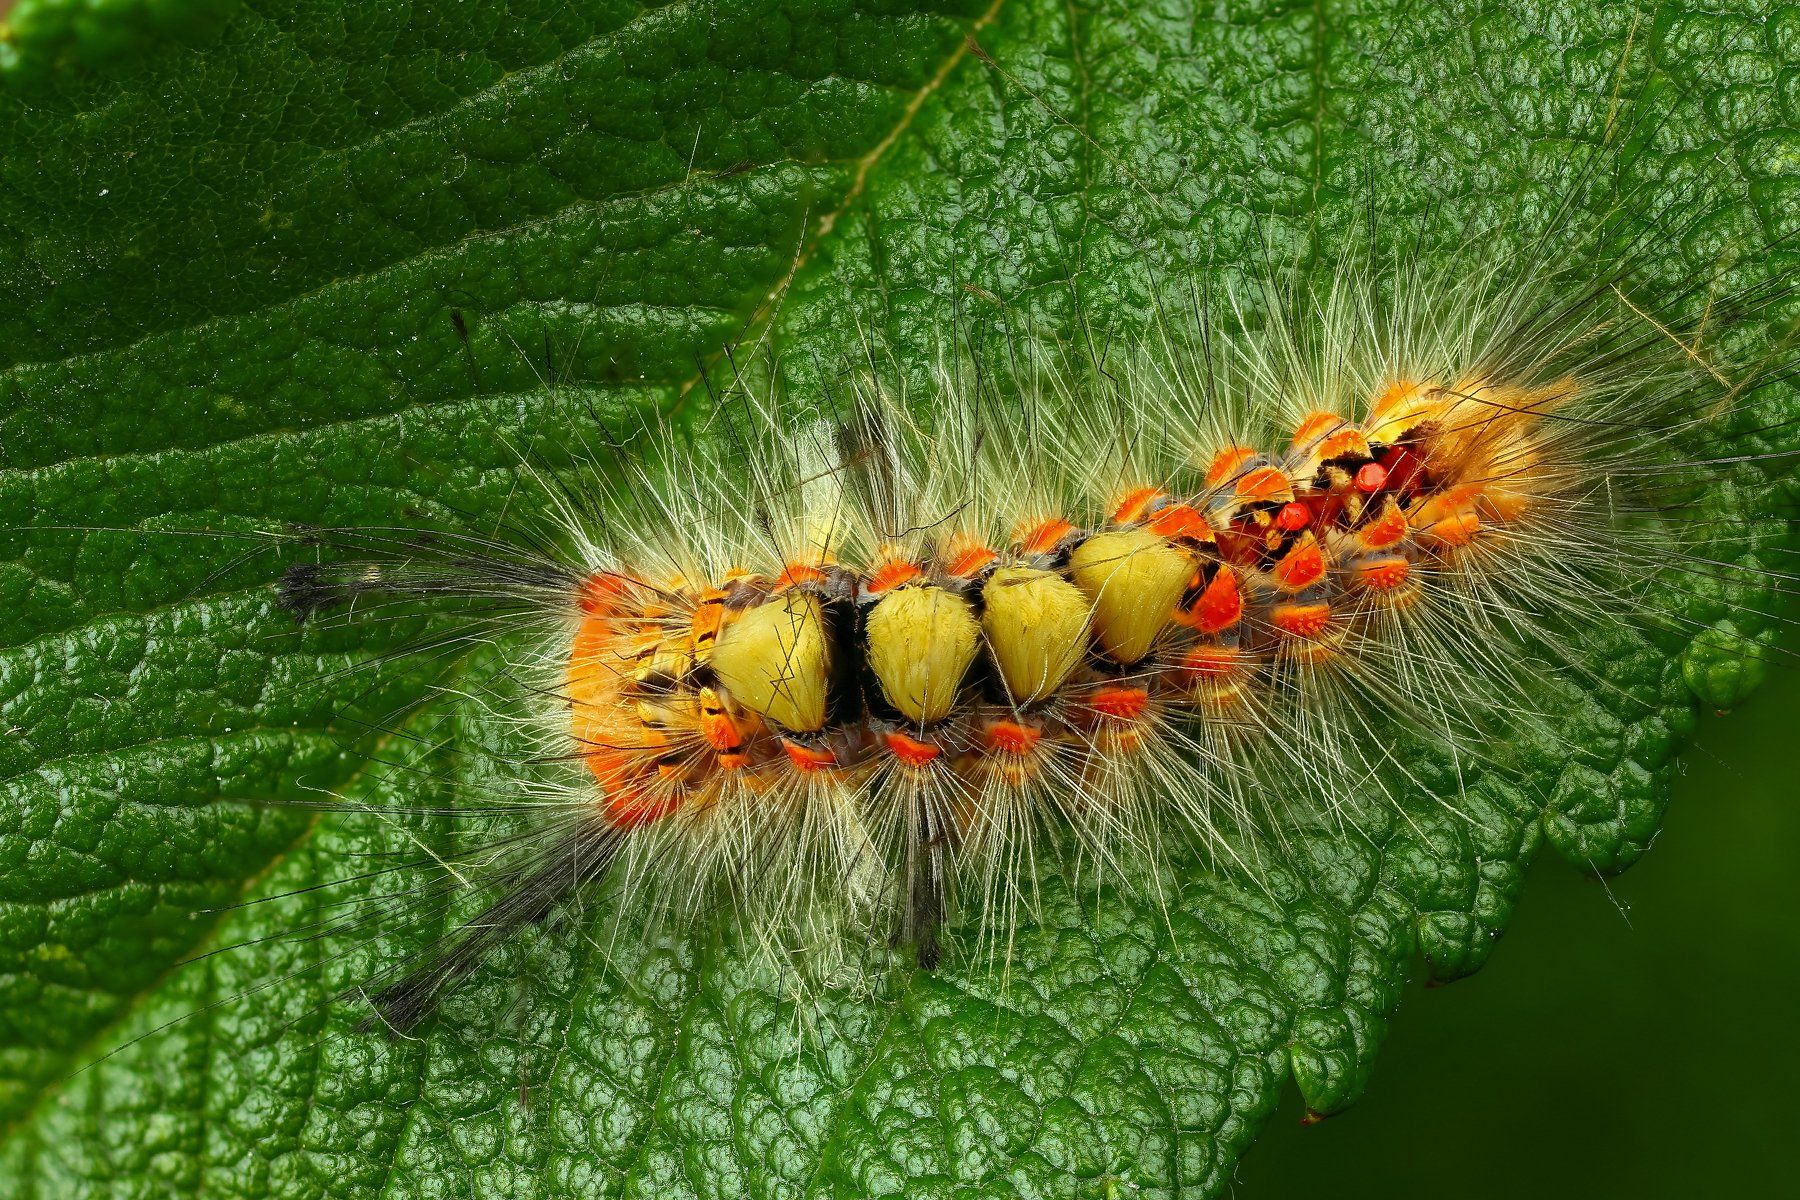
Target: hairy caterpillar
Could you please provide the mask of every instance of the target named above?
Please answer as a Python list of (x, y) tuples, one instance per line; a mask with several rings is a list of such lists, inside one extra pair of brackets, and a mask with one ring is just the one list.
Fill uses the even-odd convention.
[[(1752, 385), (1784, 372), (1781, 348), (1720, 353), (1718, 337), (1782, 298), (1780, 291), (1717, 298), (1635, 287), (1631, 269), (1647, 245), (1677, 241), (1688, 229), (1678, 213), (1610, 260), (1585, 250), (1595, 231), (1550, 225), (1516, 260), (1478, 248), (1518, 240), (1504, 227), (1467, 231), (1460, 269), (1408, 274), (1419, 230), (1404, 222), (1371, 229), (1387, 256), (1322, 261), (1317, 284), (1271, 267), (1269, 284), (1234, 293), (1246, 314), (1169, 312), (1163, 337), (1134, 350), (1023, 346), (1014, 361), (985, 347), (906, 390), (875, 370), (854, 373), (845, 398), (809, 385), (786, 394), (754, 383), (720, 403), (698, 448), (679, 442), (617, 490), (638, 493), (615, 505), (604, 495), (611, 446), (594, 447), (588, 469), (544, 483), (576, 493), (543, 538), (371, 530), (322, 535), (324, 566), (290, 575), (289, 599), (297, 610), (345, 599), (344, 623), (364, 628), (386, 617), (372, 603), (421, 595), (441, 614), (477, 617), (455, 644), (499, 634), (537, 695), (476, 698), (512, 715), (529, 745), (476, 788), (456, 780), (456, 853), (418, 851), (396, 834), (381, 861), (447, 858), (437, 883), (358, 908), (346, 932), (359, 942), (418, 909), (453, 908), (452, 927), (487, 900), (495, 907), (416, 963), (395, 961), (372, 985), (394, 1027), (405, 1028), (515, 923), (535, 919), (606, 864), (617, 893), (593, 896), (600, 911), (649, 908), (680, 916), (725, 907), (761, 938), (829, 960), (832, 946), (911, 937), (903, 962), (924, 942), (938, 883), (908, 863), (912, 810), (892, 790), (823, 839), (805, 826), (739, 823), (748, 863), (700, 853), (738, 850), (723, 836), (685, 838), (674, 815), (634, 831), (629, 851), (606, 863), (606, 840), (581, 829), (597, 787), (556, 693), (565, 692), (581, 582), (604, 560), (571, 527), (643, 571), (703, 555), (719, 568), (761, 564), (773, 580), (820, 525), (839, 565), (864, 566), (884, 494), (868, 445), (901, 462), (949, 463), (946, 474), (911, 470), (902, 502), (933, 522), (949, 513), (982, 526), (991, 549), (1009, 550), (1019, 481), (1039, 481), (1065, 520), (1101, 531), (1117, 509), (1125, 462), (1202, 500), (1209, 452), (1235, 441), (1283, 458), (1313, 401), (1361, 421), (1387, 382), (1389, 341), (1444, 348), (1450, 382), (1506, 328), (1542, 335), (1521, 317), (1535, 301), (1574, 364), (1607, 363), (1577, 332), (1617, 320), (1611, 382), (1578, 398), (1617, 421), (1582, 421), (1584, 408), (1561, 406), (1534, 426), (1582, 476), (1581, 533), (1532, 560), (1571, 609), (1502, 589), (1509, 611), (1481, 603), (1480, 574), (1408, 561), (1428, 599), (1377, 625), (1357, 604), (1331, 606), (1341, 621), (1313, 664), (1303, 652), (1268, 655), (1233, 681), (1232, 701), (1177, 723), (1184, 702), (1148, 707), (1134, 754), (1084, 757), (1081, 723), (1050, 743), (1058, 756), (997, 796), (1013, 800), (1026, 784), (1043, 794), (1070, 759), (1091, 787), (1118, 786), (1120, 808), (1000, 806), (987, 826), (970, 825), (944, 879), (964, 917), (1004, 938), (1022, 881), (1067, 819), (1105, 878), (1153, 890), (1161, 844), (1194, 835), (1220, 855), (1276, 853), (1290, 823), (1365, 778), (1400, 775), (1425, 758), (1391, 739), (1391, 726), (1409, 724), (1452, 758), (1483, 754), (1482, 727), (1521, 690), (1510, 681), (1533, 664), (1504, 661), (1521, 646), (1555, 665), (1560, 622), (1647, 620), (1639, 593), (1652, 555), (1691, 574), (1703, 543), (1745, 536), (1737, 526), (1701, 528), (1682, 513), (1632, 515), (1672, 491), (1668, 462), (1754, 451), (1754, 422), (1701, 420), (1751, 411)], [(1498, 571), (1516, 532), (1486, 521), (1464, 564)], [(1192, 790), (1126, 785), (1171, 761)], [(403, 794), (368, 819), (399, 822), (432, 802)], [(481, 825), (498, 808), (518, 826), (496, 836)], [(1598, 287), (1584, 318), (1558, 306)], [(339, 858), (321, 878), (343, 877), (363, 864)], [(1226, 288), (1194, 264), (1195, 290)], [(1706, 363), (1725, 378), (1674, 379)], [(766, 764), (791, 783), (783, 749)], [(1715, 275), (1702, 271), (1689, 290), (1710, 293)], [(661, 838), (674, 844), (675, 861), (651, 853)], [(1253, 823), (1261, 837), (1215, 837)], [(1332, 559), (1331, 583), (1347, 581), (1348, 566)], [(1552, 507), (1538, 508), (1531, 524), (1544, 533)], [(1707, 476), (1705, 461), (1672, 475)], [(1019, 454), (993, 454), (1010, 437)]]
[(1482, 249), (1500, 230), (1468, 230), (1453, 265), (1424, 269), (1395, 254), (1282, 275), (1163, 323), (1160, 339), (1114, 359), (1026, 350), (1005, 374), (949, 351), (923, 396), (873, 369), (849, 372), (841, 396), (792, 397), (774, 381), (733, 388), (698, 445), (672, 438), (622, 483), (539, 477), (553, 501), (541, 535), (513, 546), (460, 534), (345, 532), (325, 537), (342, 559), (298, 564), (283, 578), (282, 600), (300, 616), (426, 597), (480, 602), (484, 622), (529, 631), (511, 669), (538, 699), (520, 720), (547, 774), (523, 781), (534, 822), (449, 868), (503, 880), (490, 906), (441, 952), (376, 982), (370, 1022), (407, 1034), (500, 937), (610, 875), (615, 907), (686, 919), (723, 907), (764, 946), (829, 959), (848, 939), (904, 942), (921, 968), (939, 963), (941, 926), (956, 909), (998, 948), (1029, 893), (1030, 872), (1073, 831), (1073, 859), (1102, 877), (1152, 889), (1170, 848), (1197, 843), (1223, 862), (1276, 851), (1295, 810), (1329, 814), (1339, 787), (1406, 765), (1386, 745), (1393, 722), (1467, 755), (1536, 673), (1566, 667), (1559, 632), (1582, 624), (1650, 621), (1641, 585), (1683, 558), (1683, 530), (1658, 516), (1658, 494), (1709, 463), (1665, 464), (1790, 370), (1787, 345), (1718, 350), (1713, 334), (1786, 298), (1783, 281), (1724, 295), (1711, 275), (1678, 292), (1645, 296), (1603, 227), (1583, 253), (1546, 231), (1509, 256)]
[[(12, 777), (0, 818), (3, 1178), (46, 1196), (102, 1192), (1160, 1195), (1215, 1191), (1290, 1075), (1310, 1112), (1336, 1112), (1358, 1093), (1408, 973), (1451, 979), (1483, 961), (1534, 855), (1607, 869), (1648, 840), (1686, 716), (1682, 661), (1729, 671), (1755, 651), (1683, 652), (1687, 636), (1766, 603), (1783, 562), (1767, 498), (1774, 466), (1712, 460), (1787, 452), (1785, 395), (1779, 288), (1743, 293), (1745, 280), (1792, 270), (1780, 238), (1792, 123), (1745, 110), (1789, 107), (1780, 19), (1646, 11), (1637, 44), (1685, 90), (1666, 132), (1631, 114), (1606, 136), (1626, 15), (1577, 7), (1004, 5), (987, 27), (853, 3), (852, 30), (878, 12), (940, 35), (905, 79), (906, 88), (799, 84), (828, 107), (855, 93), (917, 118), (890, 143), (827, 147), (661, 108), (680, 91), (752, 110), (770, 94), (699, 54), (832, 47), (836, 6), (780, 6), (721, 29), (722, 5), (622, 8), (623, 44), (566, 41), (466, 105), (438, 83), (479, 83), (483, 34), (511, 41), (541, 25), (460, 12), (341, 24), (348, 64), (265, 5), (244, 12), (282, 46), (279, 68), (205, 61), (207, 79), (242, 79), (295, 141), (270, 147), (231, 100), (172, 79), (142, 102), (191, 117), (180, 138), (134, 137), (128, 104), (72, 105), (60, 141), (119, 149), (112, 168), (14, 172), (42, 201), (11, 240), (21, 262), (12, 351), (5, 485), (19, 519), (85, 528), (13, 540), (4, 589), (14, 629), (65, 630), (5, 656), (31, 698), (6, 735)], [(1315, 392), (1360, 423), (1384, 387), (1389, 343), (1432, 346), (1402, 319), (1474, 328), (1511, 293), (1563, 335), (1611, 319), (1621, 334), (1567, 352), (1615, 383), (1709, 364), (1724, 376), (1564, 404), (1532, 428), (1584, 474), (1578, 537), (1532, 543), (1562, 605), (1515, 590), (1507, 543), (1524, 531), (1485, 517), (1463, 573), (1421, 553), (1413, 604), (1378, 623), (1344, 590), (1322, 655), (1261, 654), (1220, 706), (1146, 705), (1137, 748), (1085, 745), (1110, 730), (1051, 724), (1022, 782), (978, 814), (952, 777), (938, 971), (917, 970), (938, 881), (909, 862), (916, 812), (892, 763), (814, 830), (749, 803), (702, 835), (677, 812), (633, 830), (608, 862), (590, 826), (598, 787), (565, 707), (580, 580), (605, 560), (653, 571), (663, 546), (778, 575), (811, 524), (843, 568), (865, 569), (884, 494), (1009, 543), (1033, 479), (1069, 523), (1104, 533), (1131, 464), (1191, 505), (1227, 441), (1284, 459)], [(161, 158), (168, 166), (116, 284), (103, 268), (119, 170)], [(1586, 193), (1547, 213), (1591, 152), (1631, 210), (1615, 241)], [(391, 120), (413, 96), (446, 114), (373, 139), (317, 99), (318, 85)], [(209, 194), (269, 161), (292, 163), (294, 191)], [(169, 335), (57, 365), (33, 357), (165, 326)], [(1051, 705), (1069, 709), (1114, 669), (1085, 655)], [(641, 412), (652, 459), (599, 430)], [(176, 1025), (61, 1085), (72, 1068), (166, 1022)], [(381, 84), (387, 45), (414, 55), (398, 96)], [(714, 356), (729, 344), (748, 378), (721, 397)], [(725, 289), (692, 286), (747, 259), (763, 267)], [(966, 28), (994, 50), (945, 69)], [(982, 644), (958, 713), (986, 699)], [(621, 157), (626, 194), (584, 186)], [(776, 781), (799, 781), (778, 742), (763, 740)], [(445, 58), (414, 39), (432, 24), (455, 37)], [(1596, 303), (1565, 321), (1556, 302), (1595, 289)], [(101, 301), (52, 325), (56, 297)], [(1218, 574), (1206, 542), (1176, 548)], [(580, 4), (550, 22), (578, 39)]]

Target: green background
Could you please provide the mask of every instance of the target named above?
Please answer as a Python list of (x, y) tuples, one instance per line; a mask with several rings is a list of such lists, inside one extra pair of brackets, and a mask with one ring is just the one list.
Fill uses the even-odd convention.
[(1789, 660), (1744, 710), (1705, 720), (1685, 758), (1664, 831), (1652, 854), (1630, 872), (1602, 882), (1550, 857), (1540, 860), (1491, 969), (1443, 988), (1409, 986), (1364, 1100), (1338, 1117), (1307, 1127), (1292, 1093), (1242, 1163), (1233, 1194), (1246, 1200), (1308, 1196), (1418, 1198), (1790, 1195), (1794, 1188), (1794, 1080), (1800, 1077), (1800, 810), (1795, 787), (1795, 722), (1800, 716), (1800, 670)]
[[(1770, 606), (1755, 576), (1670, 586), (1655, 599), (1714, 632), (1704, 642), (1603, 624), (1582, 630), (1577, 653), (1609, 686), (1548, 685), (1502, 764), (1464, 764), (1398, 739), (1422, 790), (1342, 797), (1366, 838), (1310, 823), (1260, 886), (1199, 870), (1163, 908), (1118, 895), (1096, 909), (1046, 877), (1044, 915), (1021, 930), (1009, 981), (954, 967), (798, 1012), (778, 979), (707, 929), (597, 954), (592, 942), (530, 930), (455, 995), (424, 1040), (389, 1046), (334, 997), (443, 932), (427, 919), (364, 940), (276, 937), (333, 914), (310, 885), (393, 843), (393, 831), (352, 811), (318, 821), (277, 803), (333, 788), (374, 809), (444, 805), (500, 772), (492, 720), (431, 690), (497, 687), (491, 653), (341, 673), (417, 629), (297, 630), (267, 586), (282, 565), (154, 530), (423, 522), (505, 510), (518, 476), (513, 444), (565, 452), (600, 415), (626, 421), (699, 406), (728, 340), (765, 328), (791, 364), (835, 364), (871, 329), (917, 370), (971, 309), (1068, 341), (1097, 313), (1119, 337), (1141, 329), (1164, 282), (1257, 265), (1264, 238), (1335, 254), (1375, 180), (1391, 221), (1449, 228), (1555, 203), (1602, 144), (1612, 93), (1657, 80), (1625, 184), (1701, 197), (1691, 236), (1667, 238), (1646, 278), (1680, 279), (1788, 232), (1800, 207), (1800, 7), (1598, 6), (1578, 0), (1167, 3), (1043, 0), (697, 0), (665, 5), (549, 0), (36, 1), (16, 8), (0, 44), (0, 1168), (1, 1197), (584, 1195), (806, 1198), (1210, 1195), (1226, 1188), (1268, 1116), (1290, 1137), (1297, 1105), (1340, 1114), (1374, 1090), (1484, 1137), (1555, 1122), (1611, 1181), (1621, 1168), (1590, 1103), (1563, 1119), (1479, 1076), (1462, 1056), (1497, 1046), (1512, 1070), (1557, 1061), (1537, 1011), (1503, 1003), (1441, 1045), (1422, 1030), (1505, 980), (1417, 997), (1406, 978), (1459, 979), (1483, 966), (1539, 858), (1622, 869), (1656, 836), (1697, 688), (1714, 699), (1743, 690), (1744, 610)], [(1497, 1153), (1534, 1183), (1555, 1170), (1540, 1131), (1471, 1148), (1376, 1108), (1306, 1133), (1312, 1158), (1379, 1127), (1404, 1144), (1364, 1169), (1385, 1190), (1414, 1163), (1436, 1195), (1498, 1179)], [(1701, 501), (1734, 567), (1779, 566), (1795, 481), (1748, 467)], [(1611, 1034), (1618, 1004), (1655, 999), (1594, 965), (1629, 933), (1603, 908), (1545, 990)], [(1793, 394), (1767, 392), (1733, 413), (1734, 448), (1794, 449)], [(1691, 802), (1663, 854), (1698, 835), (1711, 863), (1761, 851)], [(1655, 1022), (1582, 1076), (1610, 1082), (1677, 1056)], [(1510, 957), (1531, 954), (1558, 878), (1544, 865)], [(351, 732), (413, 703), (387, 753)], [(418, 820), (412, 834), (448, 854), (465, 834), (452, 820)], [(1739, 912), (1742, 898), (1679, 892), (1679, 911)], [(1670, 952), (1710, 996), (1725, 990), (1709, 959)], [(198, 947), (270, 939), (165, 975)], [(1247, 1165), (1245, 1177), (1298, 1159), (1282, 1140)], [(1793, 255), (1751, 255), (1739, 274), (1793, 271)], [(79, 1076), (80, 1062), (198, 1009)], [(1395, 1066), (1375, 1069), (1400, 1000)], [(1599, 971), (1589, 996), (1566, 998), (1570, 979)], [(1423, 792), (1467, 794), (1459, 818)], [(238, 898), (292, 893), (217, 919)]]

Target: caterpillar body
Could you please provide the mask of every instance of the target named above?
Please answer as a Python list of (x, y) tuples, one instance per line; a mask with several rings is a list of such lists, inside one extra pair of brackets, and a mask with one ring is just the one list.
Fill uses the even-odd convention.
[(686, 916), (724, 906), (764, 945), (821, 954), (851, 932), (907, 945), (921, 968), (938, 964), (947, 916), (965, 911), (981, 942), (1001, 948), (1037, 867), (1072, 830), (1075, 863), (1135, 886), (1154, 887), (1171, 846), (1196, 844), (1229, 862), (1278, 842), (1293, 807), (1329, 814), (1340, 791), (1392, 764), (1383, 723), (1397, 718), (1427, 739), (1476, 756), (1490, 716), (1520, 703), (1525, 675), (1566, 666), (1556, 632), (1576, 624), (1650, 619), (1638, 593), (1681, 535), (1655, 518), (1648, 467), (1780, 375), (1780, 350), (1729, 363), (1707, 341), (1707, 323), (1772, 304), (1779, 290), (1707, 296), (1696, 321), (1689, 294), (1638, 296), (1628, 273), (1541, 245), (1523, 261), (1485, 256), (1476, 238), (1453, 270), (1339, 268), (1322, 287), (1304, 276), (1272, 282), (1226, 306), (1262, 315), (1197, 318), (1198, 336), (1168, 333), (1120, 365), (1041, 354), (1007, 384), (953, 356), (923, 398), (867, 370), (832, 404), (746, 387), (725, 398), (698, 445), (671, 439), (623, 484), (547, 481), (555, 531), (543, 552), (464, 538), (348, 537), (366, 560), (295, 565), (281, 586), (296, 614), (443, 593), (495, 602), (534, 631), (514, 666), (542, 699), (524, 720), (556, 778), (538, 796), (560, 815), (535, 837), (508, 840), (511, 881), (461, 941), (375, 990), (373, 1021), (407, 1033), (500, 936), (609, 874), (619, 883), (615, 904)]

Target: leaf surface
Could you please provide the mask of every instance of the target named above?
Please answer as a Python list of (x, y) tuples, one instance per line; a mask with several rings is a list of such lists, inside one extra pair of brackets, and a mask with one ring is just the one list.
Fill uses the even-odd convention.
[[(446, 803), (494, 735), (479, 713), (437, 696), (492, 672), (480, 653), (342, 669), (421, 630), (295, 631), (267, 586), (282, 564), (245, 539), (107, 532), (484, 520), (514, 501), (513, 445), (564, 453), (594, 421), (697, 406), (725, 343), (766, 327), (802, 381), (834, 364), (869, 329), (915, 364), (986, 305), (1064, 339), (1142, 324), (1168, 280), (1258, 267), (1272, 240), (1332, 247), (1378, 178), (1386, 220), (1504, 207), (1525, 178), (1552, 197), (1592, 154), (1626, 43), (1675, 82), (1672, 131), (1640, 165), (1653, 178), (1720, 177), (1707, 217), (1667, 253), (1693, 268), (1735, 238), (1778, 236), (1800, 190), (1781, 88), (1800, 35), (1792, 15), (1596, 12), (1595, 6), (1071, 5), (1002, 0), (923, 11), (883, 2), (215, 6), (186, 22), (119, 0), (93, 14), (136, 31), (123, 52), (47, 3), (0, 63), (0, 527), (0, 704), (0, 1129), (0, 1195), (1160, 1196), (1217, 1194), (1290, 1076), (1315, 1113), (1336, 1112), (1360, 1094), (1410, 961), (1450, 980), (1483, 964), (1541, 842), (1596, 870), (1628, 866), (1656, 835), (1672, 754), (1702, 694), (1739, 695), (1751, 591), (1674, 589), (1672, 603), (1716, 630), (1693, 648), (1610, 629), (1583, 640), (1608, 687), (1569, 681), (1511, 748), (1517, 771), (1482, 770), (1409, 746), (1416, 787), (1465, 797), (1457, 815), (1416, 794), (1403, 808), (1349, 793), (1354, 828), (1305, 831), (1295, 867), (1249, 887), (1196, 869), (1165, 915), (1125, 896), (1075, 897), (1048, 879), (1043, 920), (1022, 930), (1007, 981), (946, 968), (799, 1013), (726, 943), (703, 932), (601, 951), (569, 928), (520, 935), (419, 1040), (389, 1044), (325, 1001), (440, 928), (390, 930), (376, 943), (268, 935), (332, 922), (341, 894), (302, 893), (216, 917), (219, 907), (349, 874), (396, 835), (389, 823), (266, 804), (331, 789), (371, 806)], [(1706, 501), (1723, 520), (1770, 525), (1788, 493), (1753, 470)], [(197, 1009), (205, 1010), (71, 1078), (94, 1055)], [(177, 971), (175, 962), (207, 945), (238, 947)], [(419, 821), (421, 845), (455, 834)]]

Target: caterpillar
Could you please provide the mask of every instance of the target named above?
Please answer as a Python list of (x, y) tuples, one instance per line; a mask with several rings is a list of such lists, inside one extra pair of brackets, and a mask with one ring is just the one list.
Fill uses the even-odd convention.
[(1569, 668), (1562, 630), (1657, 619), (1642, 586), (1688, 552), (1657, 496), (1712, 464), (1682, 455), (1792, 369), (1787, 345), (1721, 349), (1712, 335), (1787, 299), (1781, 280), (1722, 295), (1715, 275), (1647, 295), (1606, 226), (1573, 251), (1552, 229), (1510, 255), (1484, 249), (1516, 231), (1468, 229), (1450, 266), (1422, 267), (1400, 254), (1277, 273), (1164, 318), (1155, 339), (1116, 357), (1024, 349), (1004, 373), (952, 346), (923, 385), (906, 383), (872, 356), (830, 395), (792, 396), (775, 370), (747, 373), (716, 405), (697, 439), (652, 433), (653, 452), (621, 480), (537, 472), (549, 521), (514, 545), (459, 533), (340, 531), (319, 536), (339, 553), (289, 568), (279, 594), (297, 617), (359, 620), (388, 602), (460, 600), (518, 639), (509, 670), (534, 698), (517, 718), (548, 777), (518, 782), (536, 813), (526, 831), (470, 854), (503, 882), (491, 904), (441, 951), (375, 982), (367, 1024), (408, 1035), (502, 937), (610, 877), (614, 908), (688, 920), (721, 909), (770, 950), (831, 962), (845, 944), (904, 946), (918, 968), (935, 969), (955, 923), (1000, 955), (1041, 860), (1154, 891), (1171, 858), (1202, 850), (1224, 869), (1254, 869), (1299, 811), (1329, 816), (1342, 790), (1405, 764), (1389, 746), (1392, 727), (1468, 755), (1543, 672)]
[(951, 330), (923, 372), (878, 347), (854, 361), (795, 365), (773, 352), (687, 416), (701, 428), (596, 429), (569, 470), (520, 459), (520, 504), (542, 512), (497, 532), (455, 527), (308, 530), (275, 542), (310, 549), (280, 580), (279, 602), (304, 623), (366, 627), (423, 602), (436, 624), (418, 654), (494, 641), (504, 669), (471, 702), (519, 736), (449, 812), (400, 804), (374, 818), (436, 817), (459, 827), (455, 851), (401, 845), (399, 877), (428, 868), (434, 881), (356, 903), (341, 925), (305, 927), (367, 945), (406, 915), (452, 913), (448, 937), (350, 989), (371, 1001), (365, 1027), (408, 1036), (509, 935), (590, 897), (618, 924), (727, 918), (746, 940), (830, 984), (845, 956), (930, 968), (1000, 960), (1044, 870), (1149, 893), (1206, 866), (1259, 879), (1293, 830), (1315, 819), (1354, 822), (1339, 800), (1401, 778), (1456, 811), (1457, 788), (1417, 769), (1435, 757), (1457, 765), (1501, 751), (1509, 713), (1541, 702), (1543, 677), (1586, 667), (1571, 646), (1592, 626), (1689, 628), (1656, 600), (1740, 571), (1717, 561), (1763, 534), (1689, 509), (1699, 489), (1740, 459), (1767, 457), (1762, 400), (1791, 382), (1792, 340), (1758, 338), (1792, 307), (1790, 277), (1731, 287), (1740, 259), (1783, 247), (1728, 245), (1674, 287), (1649, 262), (1664, 247), (1705, 235), (1700, 195), (1589, 220), (1586, 170), (1542, 211), (1441, 231), (1372, 214), (1356, 232), (1330, 231), (1295, 257), (1274, 249), (1249, 281), (1191, 262), (1146, 332), (1123, 346), (1042, 338), (1025, 317), (993, 339)]
[[(171, 460), (164, 518), (110, 506), (84, 516), (140, 526), (124, 536), (49, 540), (21, 606), (51, 608), (77, 558), (85, 579), (106, 576), (76, 615), (182, 601), (181, 617), (101, 624), (70, 638), (121, 665), (33, 703), (47, 726), (109, 703), (113, 725), (188, 742), (148, 745), (64, 803), (89, 762), (51, 768), (7, 844), (71, 848), (41, 941), (47, 986), (94, 983), (87, 1013), (8, 983), (13, 1061), (51, 1078), (151, 1030), (103, 1068), (50, 1091), (0, 1172), (64, 1192), (127, 1188), (909, 1194), (917, 1190), (1183, 1193), (1219, 1188), (1277, 1092), (1296, 1079), (1306, 1110), (1328, 1115), (1358, 1092), (1400, 980), (1421, 952), (1439, 979), (1472, 969), (1505, 922), (1533, 845), (1684, 730), (1674, 658), (1786, 583), (1779, 518), (1732, 486), (1772, 487), (1791, 440), (1793, 307), (1778, 216), (1765, 236), (1691, 175), (1651, 181), (1613, 141), (1593, 171), (1625, 192), (1620, 217), (1567, 187), (1566, 121), (1508, 110), (1463, 157), (1502, 144), (1494, 171), (1465, 169), (1424, 108), (1483, 98), (1473, 87), (1429, 89), (1477, 63), (1511, 62), (1496, 26), (1447, 17), (1449, 55), (1418, 54), (1389, 75), (1419, 99), (1418, 124), (1378, 115), (1360, 219), (1346, 223), (1341, 159), (1323, 157), (1303, 198), (1258, 190), (1182, 126), (1174, 149), (1191, 156), (1160, 224), (1100, 186), (1083, 191), (1081, 220), (1104, 228), (1057, 252), (1072, 278), (1046, 287), (1039, 257), (1059, 174), (971, 216), (924, 187), (916, 204), (942, 211), (949, 252), (871, 253), (877, 285), (848, 265), (865, 215), (853, 209), (756, 326), (678, 402), (681, 363), (635, 387), (641, 350), (605, 346), (617, 312), (507, 298), (568, 295), (528, 275), (516, 291), (473, 285), (494, 256), (434, 255), (348, 316), (387, 328), (381, 295), (404, 302), (421, 353), (359, 363), (379, 390), (473, 400), (341, 430), (315, 481), (288, 450), (263, 490), (254, 441), (216, 495), (192, 478), (217, 456)], [(1096, 155), (1083, 172), (1141, 173), (1160, 188), (1176, 161), (1155, 143), (1175, 78), (1138, 104), (1095, 109), (1126, 166)], [(1156, 76), (1173, 52), (1087, 37), (1095, 98), (1114, 90), (1121, 62)], [(133, 839), (123, 913), (92, 904), (86, 865)], [(140, 626), (164, 648), (187, 641), (176, 689), (134, 687)], [(1517, 198), (1495, 184), (1513, 136), (1549, 165)], [(1036, 85), (1041, 30), (1015, 27), (1002, 57)], [(956, 145), (1042, 127), (1010, 104), (1004, 129), (957, 117)], [(201, 333), (170, 390), (244, 343)], [(867, 217), (893, 247), (917, 229), (875, 188)], [(1169, 20), (1170, 40), (1229, 33), (1234, 14)], [(1684, 653), (1696, 664), (1756, 662), (1748, 642)], [(1650, 170), (1706, 171), (1703, 153), (1647, 156)], [(603, 273), (616, 237), (607, 225), (582, 280)], [(157, 890), (175, 872), (218, 876), (204, 888)], [(659, 413), (622, 423), (615, 406), (657, 398)], [(118, 466), (137, 478), (165, 473), (162, 455)]]

